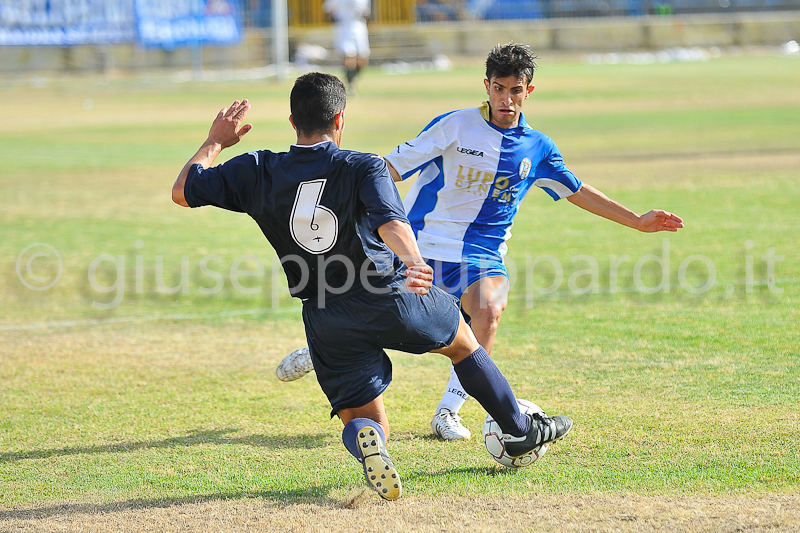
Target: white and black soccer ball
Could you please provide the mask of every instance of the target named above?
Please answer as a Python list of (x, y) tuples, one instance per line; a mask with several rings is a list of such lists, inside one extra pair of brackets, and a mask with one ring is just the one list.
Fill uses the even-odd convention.
[[(490, 414), (485, 420), (483, 427), (483, 436), (486, 449), (491, 456), (499, 463), (507, 467), (518, 468), (528, 466), (543, 456), (546, 452), (549, 446), (547, 443), (539, 447), (520, 457), (512, 457), (507, 455), (503, 441), (503, 432)], [(539, 412), (544, 413), (542, 409), (536, 404), (526, 400), (517, 399), (521, 413), (528, 414)]]

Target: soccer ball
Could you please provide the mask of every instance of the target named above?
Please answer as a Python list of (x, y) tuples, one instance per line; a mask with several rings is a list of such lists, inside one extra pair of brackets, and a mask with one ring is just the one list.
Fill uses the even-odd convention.
[[(490, 414), (485, 420), (483, 427), (483, 436), (486, 449), (491, 456), (499, 463), (507, 467), (518, 468), (528, 466), (543, 456), (550, 445), (544, 444), (522, 456), (518, 457), (511, 457), (506, 454), (505, 447), (503, 441), (503, 432)], [(543, 413), (543, 411), (538, 405), (526, 400), (519, 399), (517, 400), (521, 413), (526, 414), (539, 412)]]

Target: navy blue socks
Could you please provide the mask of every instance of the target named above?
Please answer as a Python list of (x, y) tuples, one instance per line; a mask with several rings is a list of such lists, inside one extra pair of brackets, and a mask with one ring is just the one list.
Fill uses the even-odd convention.
[(476, 399), (481, 405), (496, 421), (504, 433), (517, 437), (525, 435), (531, 426), (528, 417), (520, 412), (515, 396), (507, 380), (482, 346), (472, 354), (460, 362), (453, 365), (459, 380), (465, 392)]
[(365, 418), (355, 418), (346, 424), (342, 432), (342, 441), (347, 450), (360, 462), (362, 461), (357, 442), (357, 435), (364, 427), (369, 426), (375, 428), (379, 434), (384, 445), (386, 442), (385, 435), (380, 424), (373, 420)]
[[(479, 347), (476, 351), (453, 367), (465, 392), (476, 399), (481, 405), (496, 421), (504, 433), (517, 437), (525, 435), (529, 431), (530, 423), (529, 418), (521, 413), (514, 394), (508, 382), (483, 347)], [(356, 418), (347, 423), (342, 432), (342, 440), (345, 447), (357, 460), (361, 461), (357, 440), (357, 435), (365, 426), (376, 428), (385, 446), (385, 435), (379, 422), (365, 418)]]

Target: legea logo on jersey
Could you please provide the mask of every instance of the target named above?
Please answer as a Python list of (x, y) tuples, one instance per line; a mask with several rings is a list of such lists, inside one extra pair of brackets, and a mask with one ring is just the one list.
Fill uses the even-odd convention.
[(479, 157), (484, 157), (484, 152), (479, 150), (476, 150), (459, 146), (458, 148), (457, 146), (457, 151), (464, 154)]
[(494, 175), (488, 172), (472, 168), (459, 165), (455, 183), (456, 187), (464, 189), (473, 194), (480, 196), (486, 196), (489, 190), (489, 186), (494, 179)]
[(528, 176), (530, 172), (532, 165), (530, 158), (525, 157), (521, 162), (519, 168), (519, 175), (521, 180), (525, 180)]

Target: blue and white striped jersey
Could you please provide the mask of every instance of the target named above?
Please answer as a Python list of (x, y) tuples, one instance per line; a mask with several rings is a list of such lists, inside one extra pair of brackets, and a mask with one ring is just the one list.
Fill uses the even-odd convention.
[(481, 107), (454, 111), (437, 117), (414, 139), (399, 146), (385, 157), (405, 179), (420, 171), (419, 176), (404, 200), (404, 205), (424, 258), (450, 262), (461, 262), (465, 260), (501, 260), (507, 250), (506, 242), (510, 237), (513, 220), (526, 193), (534, 185), (544, 190), (555, 200), (570, 196), (579, 190), (583, 183), (564, 164), (561, 153), (549, 137), (529, 126), (521, 114), (518, 127), (506, 129), (500, 128), (489, 122), (489, 107), (485, 102)]

